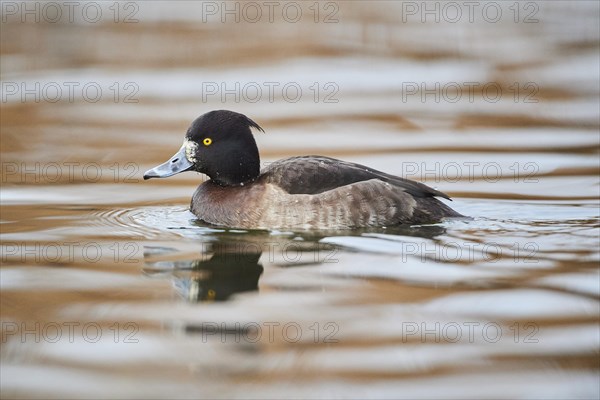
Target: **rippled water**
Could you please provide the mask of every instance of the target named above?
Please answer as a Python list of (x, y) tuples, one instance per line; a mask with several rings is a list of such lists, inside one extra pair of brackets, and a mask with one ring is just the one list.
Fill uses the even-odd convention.
[[(501, 22), (420, 23), (398, 2), (339, 2), (336, 24), (313, 23), (312, 17), (293, 24), (279, 18), (273, 23), (200, 23), (202, 3), (139, 2), (136, 23), (22, 23), (3, 8), (1, 73), (3, 92), (0, 147), (2, 156), (0, 305), (2, 328), (0, 380), (3, 398), (71, 398), (599, 398), (600, 237), (598, 6), (596, 2), (523, 2), (521, 12), (535, 11), (536, 23), (515, 23), (507, 2)], [(142, 171), (168, 159), (178, 148), (188, 123), (206, 110), (229, 108), (252, 116), (268, 133), (255, 135), (265, 164), (283, 157), (310, 153), (342, 158), (427, 183), (453, 196), (452, 208), (473, 218), (423, 226), (323, 232), (243, 231), (202, 226), (187, 209), (192, 192), (204, 177), (189, 172), (166, 180), (142, 182)], [(11, 82), (31, 86), (70, 82), (98, 83), (106, 95), (96, 103), (79, 94), (54, 102), (6, 94)], [(253, 102), (206, 95), (207, 82), (231, 87), (265, 83), (298, 84), (304, 91), (297, 103), (280, 93)], [(464, 87), (467, 82), (492, 83), (504, 94), (496, 102), (477, 91), (471, 101)], [(434, 94), (410, 93), (415, 84), (433, 88), (447, 86)], [(132, 87), (138, 89), (129, 103), (124, 100)], [(115, 99), (110, 87), (115, 84), (122, 90)], [(454, 102), (457, 86), (464, 96)]]

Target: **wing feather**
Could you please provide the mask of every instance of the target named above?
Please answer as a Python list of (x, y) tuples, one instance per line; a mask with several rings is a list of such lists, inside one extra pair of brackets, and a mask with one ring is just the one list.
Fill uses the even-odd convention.
[(450, 200), (449, 196), (424, 184), (389, 174), (358, 164), (327, 157), (326, 156), (299, 156), (277, 161), (265, 168), (261, 177), (268, 183), (275, 184), (290, 194), (317, 194), (355, 183), (375, 179), (382, 181), (401, 189), (415, 197), (421, 198), (434, 197), (440, 197)]

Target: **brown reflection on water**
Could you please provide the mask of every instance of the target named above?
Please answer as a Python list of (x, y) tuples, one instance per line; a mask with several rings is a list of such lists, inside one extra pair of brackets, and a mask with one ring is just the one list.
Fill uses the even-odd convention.
[[(599, 229), (598, 8), (596, 2), (536, 2), (538, 23), (516, 24), (509, 18), (498, 23), (421, 23), (419, 18), (402, 20), (402, 2), (339, 2), (338, 23), (314, 23), (309, 17), (294, 25), (278, 17), (273, 23), (198, 23), (202, 3), (141, 2), (138, 24), (25, 23), (9, 18), (1, 24), (1, 82), (98, 82), (107, 94), (98, 101), (3, 101), (0, 122), (1, 184), (1, 385), (3, 398), (147, 397), (152, 398), (487, 398), (491, 397), (594, 398), (599, 397)], [(204, 177), (190, 173), (159, 181), (142, 182), (141, 174), (176, 151), (191, 120), (203, 112), (221, 107), (247, 113), (268, 131), (256, 136), (264, 163), (298, 154), (319, 154), (351, 160), (429, 184), (454, 196), (452, 206), (472, 219), (429, 226), (345, 232), (249, 232), (201, 226), (187, 210), (191, 193)], [(272, 101), (223, 101), (217, 96), (202, 100), (201, 82), (269, 82), (301, 82), (306, 95), (294, 103), (277, 94)], [(456, 84), (438, 100), (419, 91), (407, 97), (402, 83), (493, 82), (505, 96), (493, 103), (481, 93), (454, 103)], [(114, 101), (109, 85), (138, 84), (137, 102)], [(337, 83), (336, 102), (315, 101), (309, 86)], [(516, 84), (535, 83), (535, 89), (514, 93)]]

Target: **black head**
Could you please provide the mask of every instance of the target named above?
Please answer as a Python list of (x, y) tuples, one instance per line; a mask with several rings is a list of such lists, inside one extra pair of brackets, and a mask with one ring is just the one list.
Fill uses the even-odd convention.
[(144, 179), (171, 176), (180, 172), (191, 170), (206, 174), (214, 181), (220, 185), (227, 186), (239, 185), (256, 179), (260, 173), (260, 161), (258, 149), (250, 128), (252, 127), (264, 132), (259, 125), (244, 115), (226, 110), (217, 110), (204, 114), (193, 121), (186, 134), (184, 143), (180, 150), (167, 162), (148, 171), (144, 175)]

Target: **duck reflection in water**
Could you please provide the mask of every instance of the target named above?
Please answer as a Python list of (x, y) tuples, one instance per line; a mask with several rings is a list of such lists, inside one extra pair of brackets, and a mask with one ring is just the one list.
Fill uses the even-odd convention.
[[(225, 232), (213, 234), (200, 244), (201, 250), (198, 258), (191, 260), (182, 260), (178, 250), (170, 248), (146, 248), (145, 256), (147, 267), (143, 270), (147, 275), (159, 277), (168, 277), (172, 279), (174, 286), (181, 297), (191, 302), (214, 301), (224, 301), (238, 293), (258, 291), (258, 281), (263, 272), (263, 266), (259, 262), (263, 251), (267, 252), (270, 264), (276, 267), (283, 268), (315, 265), (325, 265), (329, 262), (335, 262), (334, 258), (338, 251), (354, 251), (341, 244), (330, 244), (320, 241), (325, 238), (339, 236), (364, 236), (382, 234), (409, 237), (418, 237), (432, 239), (445, 233), (445, 227), (438, 225), (425, 225), (423, 226), (400, 226), (383, 229), (364, 229), (349, 231), (332, 231), (325, 235), (324, 232), (295, 234), (285, 238), (280, 236), (274, 238), (267, 232), (254, 231), (246, 234), (244, 239), (234, 238), (238, 235)], [(294, 256), (285, 258), (288, 250)], [(180, 260), (173, 261), (174, 257)]]
[(240, 246), (240, 243), (229, 243), (217, 242), (213, 243), (203, 244), (203, 253), (207, 258), (185, 261), (169, 261), (147, 262), (148, 267), (144, 271), (149, 275), (157, 275), (164, 276), (166, 272), (171, 276), (174, 286), (181, 297), (191, 302), (214, 301), (226, 301), (234, 294), (258, 290), (258, 281), (263, 271), (263, 267), (259, 262), (262, 253), (260, 247), (252, 245), (248, 246)]

